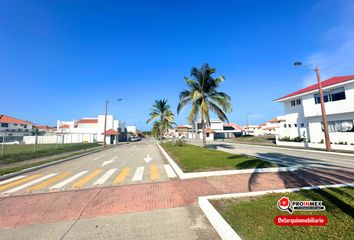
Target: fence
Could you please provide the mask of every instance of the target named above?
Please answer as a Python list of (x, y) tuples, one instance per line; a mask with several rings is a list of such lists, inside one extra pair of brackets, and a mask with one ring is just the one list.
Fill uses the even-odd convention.
[(97, 134), (93, 133), (69, 133), (65, 134), (61, 133), (60, 134), (54, 133), (41, 134), (37, 132), (27, 132), (26, 135), (28, 136), (21, 135), (21, 133), (13, 132), (0, 132), (0, 157), (7, 153), (14, 152), (18, 150), (30, 150), (34, 152), (52, 147), (55, 148), (63, 144), (69, 144), (92, 143), (97, 143)]

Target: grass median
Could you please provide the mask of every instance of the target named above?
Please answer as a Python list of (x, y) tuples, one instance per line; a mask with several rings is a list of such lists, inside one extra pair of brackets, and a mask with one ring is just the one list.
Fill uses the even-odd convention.
[(161, 143), (161, 145), (180, 167), (184, 172), (197, 172), (204, 171), (227, 170), (234, 170), (247, 169), (262, 168), (277, 167), (280, 165), (273, 163), (256, 158), (242, 155), (236, 155), (216, 150), (204, 148), (197, 146), (189, 144), (183, 144), (179, 145), (171, 142)]
[[(304, 190), (299, 192), (270, 194), (258, 197), (234, 199), (218, 200), (210, 201), (214, 206), (234, 230), (240, 235), (242, 239), (290, 239), (294, 240), (313, 239), (354, 239), (354, 233), (353, 229), (354, 223), (354, 187), (344, 187), (342, 188), (334, 188), (310, 190)], [(290, 200), (307, 201), (305, 200), (322, 201), (327, 210), (318, 212), (314, 211), (296, 211), (291, 215), (325, 215), (328, 219), (327, 225), (319, 227), (311, 226), (302, 227), (298, 226), (284, 227), (276, 226), (273, 221), (274, 217), (278, 215), (289, 215), (288, 213), (280, 211), (277, 207), (277, 201), (284, 196), (289, 197)]]
[(21, 144), (17, 145), (4, 145), (4, 155), (0, 159), (0, 164), (6, 164), (18, 162), (42, 157), (49, 156), (57, 154), (87, 149), (100, 146), (98, 143), (81, 143), (77, 144), (37, 144), (35, 153), (34, 150), (34, 146), (32, 145)]

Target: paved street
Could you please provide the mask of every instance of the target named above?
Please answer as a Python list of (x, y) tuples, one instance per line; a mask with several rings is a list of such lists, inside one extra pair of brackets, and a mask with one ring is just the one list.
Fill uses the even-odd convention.
[(152, 139), (145, 139), (142, 141), (122, 145), (65, 162), (1, 181), (0, 182), (0, 197), (12, 195), (17, 195), (66, 190), (88, 188), (102, 186), (120, 185), (156, 181), (164, 181), (170, 178), (175, 178), (176, 176), (170, 165), (166, 163)]
[[(266, 158), (270, 158), (277, 162), (284, 164), (294, 165), (300, 165), (301, 167), (316, 168), (343, 169), (354, 169), (354, 154), (347, 154), (331, 152), (332, 153), (327, 153), (323, 151), (311, 151), (299, 149), (284, 148), (278, 147), (272, 147), (256, 145), (239, 144), (235, 143), (218, 141), (211, 141), (213, 142), (208, 142), (208, 146), (216, 149), (235, 154), (245, 154), (253, 156)], [(189, 142), (200, 146), (203, 142), (194, 140)]]

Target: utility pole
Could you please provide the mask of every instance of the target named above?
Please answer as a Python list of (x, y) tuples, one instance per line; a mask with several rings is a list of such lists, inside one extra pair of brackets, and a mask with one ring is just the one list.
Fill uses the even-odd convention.
[(104, 128), (104, 147), (106, 147), (106, 130), (107, 118), (107, 114), (108, 102), (106, 99), (105, 108), (105, 113)]
[[(318, 87), (320, 96), (320, 100), (322, 117), (323, 127), (325, 138), (326, 151), (331, 151), (331, 144), (329, 135), (327, 119), (325, 107), (324, 98), (321, 81), (320, 76), (320, 70), (318, 66), (312, 67), (314, 66), (304, 65), (307, 67), (315, 71), (317, 79)], [(302, 62), (295, 62), (294, 65), (297, 66), (302, 66)]]
[(326, 148), (327, 151), (331, 151), (331, 146), (329, 134), (328, 127), (326, 112), (325, 107), (324, 98), (321, 81), (320, 76), (320, 69), (317, 67), (319, 66), (315, 66), (314, 70), (316, 73), (318, 85), (320, 97), (321, 110), (322, 114), (322, 119), (324, 131)]

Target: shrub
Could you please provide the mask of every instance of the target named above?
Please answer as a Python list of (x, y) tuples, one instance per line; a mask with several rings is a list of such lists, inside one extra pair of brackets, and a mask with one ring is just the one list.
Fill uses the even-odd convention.
[(280, 141), (293, 142), (304, 142), (305, 140), (305, 138), (301, 137), (297, 136), (299, 137), (292, 138), (288, 136), (286, 136), (282, 138), (277, 139)]

